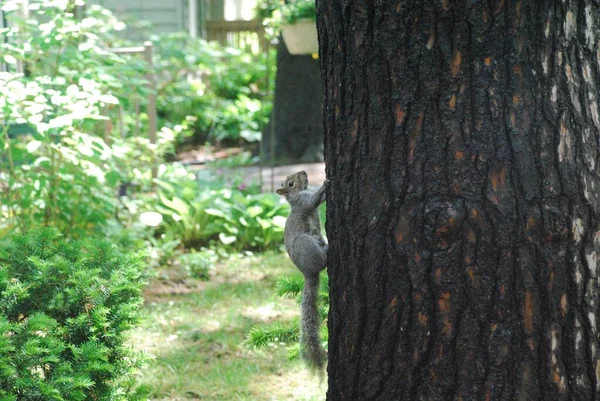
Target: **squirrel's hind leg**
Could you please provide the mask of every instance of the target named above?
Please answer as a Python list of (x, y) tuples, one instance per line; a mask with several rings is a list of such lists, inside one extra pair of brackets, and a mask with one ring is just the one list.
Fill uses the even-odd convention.
[(322, 243), (321, 241), (313, 236), (306, 234), (301, 234), (294, 240), (290, 256), (295, 265), (305, 274), (317, 274), (327, 266), (327, 245)]

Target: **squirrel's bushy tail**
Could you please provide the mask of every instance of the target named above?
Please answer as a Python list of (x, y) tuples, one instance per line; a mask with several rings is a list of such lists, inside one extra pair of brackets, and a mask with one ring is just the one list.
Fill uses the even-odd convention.
[(317, 304), (317, 300), (319, 289), (319, 274), (315, 275), (305, 275), (305, 282), (302, 295), (301, 312), (300, 350), (303, 358), (307, 363), (310, 370), (316, 373), (322, 378), (324, 373), (324, 369), (326, 360), (326, 351), (321, 347), (319, 334), (321, 322)]

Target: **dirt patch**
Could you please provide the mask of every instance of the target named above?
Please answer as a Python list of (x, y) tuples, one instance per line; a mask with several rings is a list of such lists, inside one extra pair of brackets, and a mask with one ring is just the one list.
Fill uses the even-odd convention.
[(157, 275), (150, 283), (144, 292), (144, 297), (146, 302), (158, 302), (166, 300), (172, 296), (186, 295), (203, 291), (209, 288), (213, 288), (225, 283), (237, 284), (247, 282), (256, 282), (272, 278), (274, 274), (268, 273), (252, 268), (256, 260), (251, 256), (247, 256), (235, 261), (238, 266), (234, 269), (229, 268), (230, 261), (219, 262), (215, 266), (209, 273), (209, 279), (203, 280), (192, 278), (184, 268), (177, 264), (164, 268), (158, 270)]
[(191, 278), (185, 270), (179, 266), (173, 266), (158, 270), (157, 275), (146, 288), (144, 292), (144, 298), (146, 302), (159, 302), (161, 299), (164, 300), (171, 296), (183, 295), (202, 291), (210, 285), (215, 285), (208, 281)]
[(154, 302), (158, 301), (162, 298), (173, 296), (183, 295), (202, 291), (207, 287), (208, 283), (195, 280), (185, 280), (181, 282), (164, 282), (160, 281), (151, 283), (144, 292), (144, 298), (146, 302)]

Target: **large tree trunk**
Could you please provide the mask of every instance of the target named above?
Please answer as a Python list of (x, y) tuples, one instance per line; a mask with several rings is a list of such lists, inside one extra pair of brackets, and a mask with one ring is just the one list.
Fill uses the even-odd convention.
[(598, 326), (599, 180), (600, 122), (598, 100), (600, 77), (600, 10), (599, 1), (445, 0), (402, 1), (317, 0), (324, 102), (325, 157), (330, 184), (327, 213), (331, 310), (329, 317), (329, 401), (462, 400), (600, 400), (600, 366)]

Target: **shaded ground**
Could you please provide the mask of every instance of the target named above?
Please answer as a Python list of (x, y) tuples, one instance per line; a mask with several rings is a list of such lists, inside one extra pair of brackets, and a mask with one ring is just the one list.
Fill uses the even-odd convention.
[(325, 389), (319, 386), (318, 379), (310, 377), (299, 362), (288, 362), (286, 346), (274, 343), (269, 349), (258, 351), (250, 350), (243, 345), (244, 338), (253, 325), (278, 320), (288, 320), (298, 315), (299, 308), (294, 300), (277, 298), (274, 292), (275, 281), (279, 276), (298, 274), (285, 254), (271, 253), (233, 260), (217, 266), (208, 282), (194, 281), (178, 271), (162, 271), (146, 292), (145, 311), (148, 317), (144, 327), (135, 331), (133, 339), (136, 346), (155, 355), (155, 359), (143, 373), (140, 381), (152, 389), (151, 397), (154, 401), (199, 399), (203, 400), (282, 401), (315, 401), (324, 399)]

